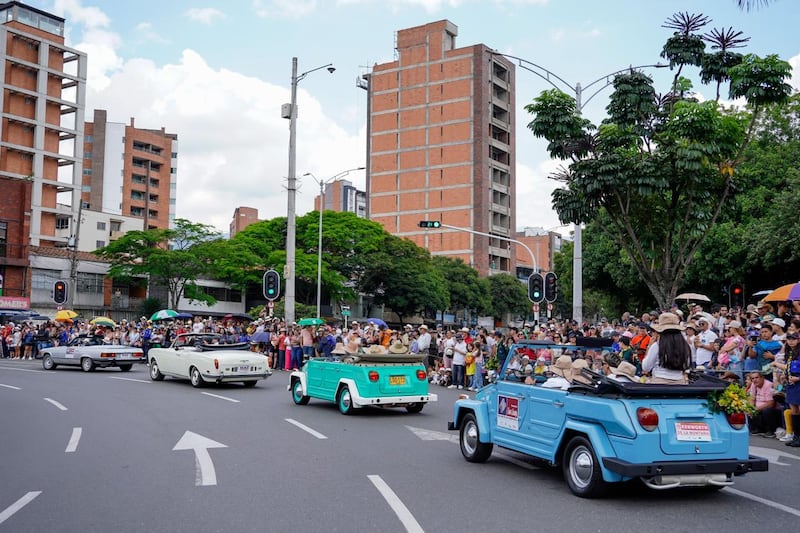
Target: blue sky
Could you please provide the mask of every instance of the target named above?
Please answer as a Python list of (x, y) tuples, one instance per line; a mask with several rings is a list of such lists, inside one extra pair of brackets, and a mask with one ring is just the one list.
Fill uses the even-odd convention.
[[(226, 231), (235, 207), (243, 205), (259, 208), (261, 219), (286, 215), (285, 177), (288, 165), (288, 121), (280, 118), (280, 105), (289, 101), (292, 56), (298, 56), (300, 73), (331, 62), (338, 68), (331, 76), (324, 70), (312, 73), (300, 83), (298, 97), (297, 176), (310, 172), (322, 179), (365, 163), (366, 92), (355, 87), (355, 79), (375, 64), (393, 60), (395, 31), (446, 18), (458, 26), (457, 47), (480, 43), (545, 67), (571, 83), (586, 84), (626, 66), (656, 63), (669, 31), (660, 25), (676, 11), (703, 13), (714, 20), (707, 28), (734, 27), (752, 38), (745, 52), (777, 54), (794, 65), (793, 86), (800, 89), (800, 41), (794, 37), (800, 14), (800, 3), (793, 0), (773, 0), (772, 5), (747, 13), (738, 10), (735, 0), (232, 0), (225, 1), (143, 0), (29, 0), (29, 4), (65, 17), (68, 44), (89, 53), (87, 118), (95, 108), (107, 109), (110, 121), (127, 122), (134, 116), (138, 127), (161, 128), (179, 135), (178, 199), (176, 215)], [(550, 85), (518, 67), (517, 226), (558, 226), (558, 219), (550, 207), (550, 193), (556, 184), (546, 177), (559, 164), (548, 160), (543, 144), (524, 129), (530, 118), (521, 108)], [(312, 210), (316, 186), (309, 177), (296, 199), (299, 214)], [(586, 115), (595, 122), (602, 120), (609, 90), (605, 90), (585, 108)], [(655, 75), (659, 90), (665, 90), (670, 71), (661, 68)], [(700, 86), (695, 72), (689, 72), (699, 92), (711, 97), (711, 91)], [(363, 172), (347, 177), (363, 189)]]

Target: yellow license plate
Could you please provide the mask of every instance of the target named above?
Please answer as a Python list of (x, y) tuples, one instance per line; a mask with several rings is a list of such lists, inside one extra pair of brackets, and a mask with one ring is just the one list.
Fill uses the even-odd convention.
[(390, 376), (389, 379), (389, 384), (392, 385), (405, 385), (406, 383), (406, 376)]

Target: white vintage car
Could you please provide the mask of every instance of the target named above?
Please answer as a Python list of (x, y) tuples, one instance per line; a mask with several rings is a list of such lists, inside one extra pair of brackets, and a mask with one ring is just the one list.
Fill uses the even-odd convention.
[(101, 336), (87, 336), (83, 335), (74, 339), (66, 345), (42, 349), (42, 365), (45, 370), (51, 370), (60, 365), (70, 366), (80, 366), (85, 372), (91, 372), (97, 367), (117, 366), (123, 373), (131, 370), (133, 363), (141, 363), (145, 361), (144, 354), (141, 348), (129, 346), (106, 344)]
[(242, 382), (246, 387), (255, 386), (258, 380), (265, 379), (272, 375), (264, 355), (250, 351), (249, 343), (223, 344), (221, 336), (213, 334), (202, 334), (186, 333), (178, 336), (169, 348), (150, 348), (147, 358), (150, 371), (150, 378), (154, 381), (161, 381), (166, 376), (190, 380), (193, 387), (201, 387), (208, 383)]

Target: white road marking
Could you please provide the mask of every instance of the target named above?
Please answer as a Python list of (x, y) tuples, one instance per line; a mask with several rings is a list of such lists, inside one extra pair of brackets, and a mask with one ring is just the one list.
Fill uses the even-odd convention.
[(0, 525), (22, 508), (29, 503), (39, 495), (41, 494), (41, 491), (32, 491), (29, 492), (10, 506), (3, 511), (0, 515)]
[(458, 435), (453, 433), (448, 433), (416, 427), (406, 425), (405, 427), (415, 434), (419, 439), (426, 441), (448, 441), (458, 443), (459, 439)]
[(71, 436), (66, 449), (65, 448), (65, 453), (72, 453), (76, 451), (82, 434), (82, 428), (78, 427), (73, 428)]
[(68, 410), (65, 406), (58, 402), (52, 399), (48, 398), (44, 398), (44, 400), (50, 403), (62, 411), (66, 411)]
[(21, 390), (21, 388), (14, 386), (4, 384), (0, 384), (0, 387), (2, 387), (14, 390)]
[(408, 533), (423, 533), (425, 532), (409, 510), (395, 493), (379, 475), (367, 475), (368, 478), (378, 490), (398, 517)]
[(235, 403), (240, 403), (240, 401), (235, 399), (207, 392), (203, 392), (200, 394), (202, 394), (220, 399)]
[(750, 446), (749, 451), (751, 455), (755, 455), (767, 459), (769, 463), (782, 466), (787, 466), (792, 463), (786, 462), (782, 462), (781, 458), (785, 457), (797, 460), (800, 460), (800, 456), (787, 452), (788, 451), (777, 450), (773, 448), (764, 447)]
[(55, 375), (55, 373), (45, 371), (41, 369), (39, 370), (34, 370), (21, 368), (17, 368), (13, 367), (0, 365), (0, 369), (7, 370), (12, 370), (17, 371), (28, 372), (39, 373), (45, 375)]
[(152, 383), (152, 381), (137, 379), (132, 378), (116, 377), (110, 377), (110, 379), (122, 380), (127, 381), (143, 383), (147, 383), (148, 384)]
[(729, 487), (727, 487), (722, 490), (742, 497), (774, 508), (781, 511), (800, 517), (800, 510), (792, 508), (787, 506), (752, 494)]
[(196, 466), (196, 486), (212, 486), (217, 484), (215, 469), (212, 460), (208, 451), (209, 448), (228, 448), (225, 445), (187, 430), (173, 448), (173, 451), (188, 450), (192, 450), (195, 452)]
[(285, 421), (307, 432), (312, 435), (321, 440), (328, 439), (324, 434), (320, 433), (313, 429), (295, 420), (290, 418), (286, 418)]

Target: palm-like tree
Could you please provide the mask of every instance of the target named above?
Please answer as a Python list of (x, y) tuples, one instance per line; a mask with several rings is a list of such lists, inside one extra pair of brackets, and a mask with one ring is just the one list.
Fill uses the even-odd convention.
[(739, 8), (748, 11), (755, 8), (756, 9), (762, 6), (767, 6), (770, 2), (770, 0), (737, 0), (737, 4)]

